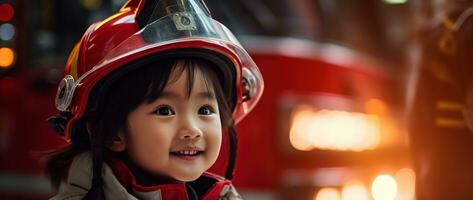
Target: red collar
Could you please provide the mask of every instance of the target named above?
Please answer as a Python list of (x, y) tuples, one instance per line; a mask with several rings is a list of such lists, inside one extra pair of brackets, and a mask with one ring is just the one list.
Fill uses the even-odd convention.
[(111, 159), (107, 162), (113, 170), (114, 174), (119, 181), (122, 185), (124, 187), (129, 191), (133, 190), (134, 189), (142, 192), (146, 192), (153, 191), (161, 189), (166, 189), (170, 187), (174, 189), (183, 189), (185, 192), (185, 185), (183, 182), (179, 182), (167, 184), (161, 184), (154, 186), (147, 186), (141, 185), (136, 181), (136, 177), (134, 175), (128, 167), (124, 162), (117, 158), (112, 158), (114, 159)]
[[(130, 193), (134, 194), (138, 196), (151, 196), (158, 195), (152, 193), (159, 193), (162, 199), (177, 199), (188, 200), (187, 192), (185, 182), (165, 184), (161, 184), (153, 186), (145, 186), (141, 185), (137, 182), (135, 177), (129, 169), (124, 162), (117, 158), (114, 158), (107, 161), (112, 169), (114, 174), (123, 187)], [(207, 172), (205, 172), (202, 176), (215, 180), (215, 182), (205, 194), (201, 199), (218, 199), (224, 187), (232, 183), (228, 180), (227, 180), (220, 176)]]

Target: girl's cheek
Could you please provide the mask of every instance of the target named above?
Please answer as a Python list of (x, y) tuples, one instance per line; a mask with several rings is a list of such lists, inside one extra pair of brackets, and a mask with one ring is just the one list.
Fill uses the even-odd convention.
[(223, 133), (222, 129), (220, 128), (216, 128), (218, 127), (214, 128), (215, 129), (210, 132), (213, 133), (209, 136), (214, 140), (215, 140), (215, 141), (220, 143), (222, 141)]

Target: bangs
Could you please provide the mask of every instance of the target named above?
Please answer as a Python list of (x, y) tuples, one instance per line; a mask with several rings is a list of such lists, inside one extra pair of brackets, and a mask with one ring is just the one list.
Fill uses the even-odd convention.
[[(144, 98), (144, 103), (150, 104), (160, 97), (167, 85), (176, 81), (183, 75), (187, 75), (186, 86), (186, 98), (189, 98), (192, 92), (197, 73), (200, 73), (204, 83), (206, 91), (214, 95), (218, 103), (222, 125), (225, 127), (230, 124), (233, 110), (234, 103), (230, 101), (228, 97), (233, 95), (225, 95), (224, 82), (223, 78), (219, 78), (218, 69), (222, 69), (211, 62), (205, 60), (192, 58), (193, 59), (177, 59), (170, 63), (166, 63), (168, 66), (149, 66), (150, 72), (145, 72), (147, 77), (152, 79), (144, 81), (150, 83), (144, 88), (148, 88)], [(231, 91), (231, 88), (225, 89)]]
[[(145, 103), (150, 103), (154, 101), (160, 97), (163, 91), (167, 85), (176, 82), (180, 77), (185, 75), (187, 76), (186, 85), (186, 98), (189, 98), (192, 92), (193, 87), (196, 76), (196, 74), (200, 72), (205, 86), (206, 92), (213, 94), (215, 94), (214, 87), (219, 84), (217, 74), (213, 70), (209, 69), (208, 64), (198, 60), (192, 59), (179, 59), (175, 61), (175, 62), (168, 66), (169, 70), (166, 70), (166, 80), (160, 81), (156, 81), (159, 79), (150, 80), (149, 82), (148, 91), (144, 98), (146, 99)], [(162, 72), (160, 69), (160, 73)]]

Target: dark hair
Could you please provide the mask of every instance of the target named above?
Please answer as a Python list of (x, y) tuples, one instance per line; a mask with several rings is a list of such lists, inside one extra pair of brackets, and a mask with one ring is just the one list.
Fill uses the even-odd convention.
[[(194, 73), (198, 70), (203, 74), (206, 85), (214, 90), (219, 108), (222, 128), (229, 128), (232, 137), (235, 131), (232, 119), (232, 112), (235, 106), (235, 87), (234, 83), (235, 77), (225, 80), (224, 74), (231, 74), (235, 76), (234, 69), (218, 66), (204, 59), (194, 58), (184, 58), (182, 59), (166, 59), (140, 66), (139, 69), (128, 72), (124, 75), (111, 75), (97, 84), (90, 95), (85, 116), (75, 124), (73, 133), (71, 135), (71, 143), (67, 146), (53, 152), (46, 156), (46, 172), (49, 176), (54, 187), (58, 188), (60, 184), (67, 176), (68, 171), (73, 159), (77, 154), (88, 151), (92, 151), (94, 176), (91, 190), (102, 190), (96, 187), (102, 183), (100, 172), (103, 160), (111, 153), (108, 149), (120, 130), (126, 130), (126, 123), (129, 113), (135, 109), (142, 103), (150, 103), (159, 98), (173, 71), (179, 74), (188, 73), (187, 92), (190, 96), (194, 80)], [(93, 191), (95, 195), (102, 192)], [(235, 164), (234, 160), (229, 163)]]

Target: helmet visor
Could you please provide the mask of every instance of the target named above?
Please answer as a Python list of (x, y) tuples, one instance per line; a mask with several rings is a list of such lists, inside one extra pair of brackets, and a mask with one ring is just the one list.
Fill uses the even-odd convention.
[[(221, 46), (231, 51), (238, 57), (237, 69), (240, 73), (240, 79), (249, 79), (245, 82), (249, 88), (249, 97), (244, 100), (237, 100), (237, 110), (233, 113), (234, 119), (238, 123), (247, 113), (251, 111), (262, 94), (263, 86), (263, 82), (261, 74), (256, 65), (251, 58), (228, 28), (217, 21), (211, 18), (201, 2), (194, 0), (159, 0), (147, 19), (144, 27), (111, 50), (93, 69), (80, 78), (77, 84), (86, 76), (92, 72), (128, 56), (153, 49), (161, 49), (161, 47), (178, 43), (184, 43), (188, 44), (193, 41)], [(194, 46), (189, 48), (206, 48), (204, 47)], [(239, 88), (241, 83), (236, 83)]]

